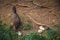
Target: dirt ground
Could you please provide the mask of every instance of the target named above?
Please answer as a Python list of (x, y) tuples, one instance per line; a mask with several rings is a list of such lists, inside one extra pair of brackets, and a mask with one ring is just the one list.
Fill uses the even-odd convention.
[(58, 23), (60, 23), (60, 6), (57, 0), (18, 0), (17, 2), (13, 0), (9, 1), (8, 0), (6, 1), (0, 1), (0, 10), (1, 20), (2, 20), (7, 23), (10, 24), (12, 24), (12, 18), (13, 14), (12, 7), (15, 6), (16, 6), (17, 10), (17, 14), (19, 15), (21, 19), (24, 24), (27, 23), (27, 20), (31, 21), (31, 23), (33, 27), (31, 30), (27, 30), (27, 31), (26, 30), (22, 30), (22, 32), (24, 32), (33, 31), (33, 30), (36, 31), (38, 30), (38, 26), (41, 25), (49, 26), (50, 27), (55, 24)]

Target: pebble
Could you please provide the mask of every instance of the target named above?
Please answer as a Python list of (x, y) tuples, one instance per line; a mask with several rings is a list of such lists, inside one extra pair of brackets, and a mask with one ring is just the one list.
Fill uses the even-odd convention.
[(42, 26), (40, 26), (39, 29), (44, 30), (46, 29)]
[(44, 31), (42, 30), (38, 30), (38, 33), (42, 33)]
[(17, 33), (20, 37), (22, 34), (19, 30)]

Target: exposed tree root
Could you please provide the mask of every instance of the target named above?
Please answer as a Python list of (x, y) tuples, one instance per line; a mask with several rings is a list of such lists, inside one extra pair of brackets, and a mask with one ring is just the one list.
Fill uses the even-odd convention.
[(42, 24), (33, 19), (30, 15), (27, 15), (34, 23), (40, 26), (42, 25), (45, 26), (50, 26), (48, 25)]

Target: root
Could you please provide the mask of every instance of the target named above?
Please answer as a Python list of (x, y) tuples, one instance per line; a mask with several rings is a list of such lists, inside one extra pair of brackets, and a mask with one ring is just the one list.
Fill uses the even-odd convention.
[(42, 24), (33, 19), (30, 15), (27, 15), (34, 23), (40, 26), (42, 25), (45, 26), (50, 26), (48, 25)]

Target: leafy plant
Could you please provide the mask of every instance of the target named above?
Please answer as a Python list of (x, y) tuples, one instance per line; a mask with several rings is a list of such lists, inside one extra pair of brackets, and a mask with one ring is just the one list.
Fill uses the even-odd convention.
[[(12, 31), (12, 26), (11, 25), (7, 25), (2, 23), (0, 23), (0, 40), (15, 40), (17, 37), (17, 33)], [(5, 30), (4, 27), (7, 27)]]
[[(48, 29), (42, 34), (40, 34), (36, 32), (29, 32), (29, 33), (22, 36), (18, 36), (17, 33), (17, 32), (12, 31), (13, 26), (5, 24), (5, 23), (0, 22), (0, 40), (60, 40), (60, 33), (59, 33), (56, 31), (52, 29)], [(29, 24), (23, 26), (28, 28), (25, 29), (27, 30), (30, 29), (31, 28), (31, 25)], [(30, 28), (29, 28), (29, 27), (30, 27)]]
[(45, 40), (41, 35), (35, 32), (32, 32), (23, 36), (22, 40)]
[(56, 24), (53, 26), (60, 27), (60, 24), (56, 23), (58, 24)]
[(46, 31), (43, 35), (44, 36), (46, 40), (59, 40), (60, 38), (60, 34), (55, 31), (56, 30), (49, 29), (47, 30)]

